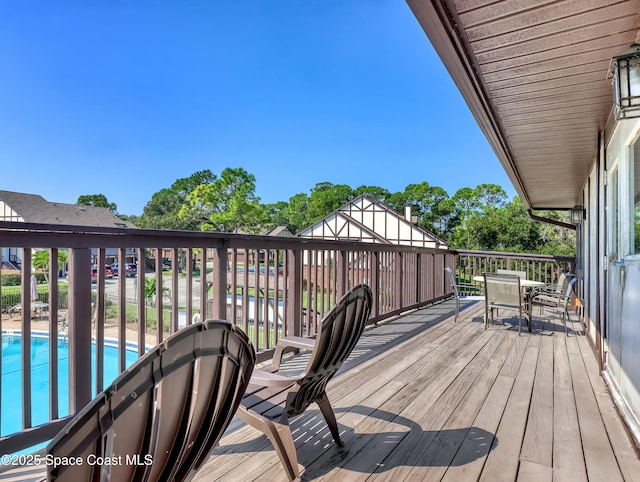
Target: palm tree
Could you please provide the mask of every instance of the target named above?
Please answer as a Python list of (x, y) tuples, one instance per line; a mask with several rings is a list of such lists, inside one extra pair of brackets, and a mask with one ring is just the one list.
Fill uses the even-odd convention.
[[(155, 278), (149, 278), (145, 280), (145, 300), (147, 300), (150, 306), (156, 306), (156, 295), (157, 287)], [(169, 298), (170, 294), (169, 288), (163, 286), (162, 293), (162, 298)]]
[[(49, 283), (48, 275), (49, 261), (49, 250), (47, 249), (40, 250), (34, 251), (32, 258), (32, 265), (34, 269), (39, 270), (39, 269), (43, 270), (46, 282)], [(61, 266), (68, 261), (68, 255), (67, 251), (63, 250), (58, 250), (58, 265)]]

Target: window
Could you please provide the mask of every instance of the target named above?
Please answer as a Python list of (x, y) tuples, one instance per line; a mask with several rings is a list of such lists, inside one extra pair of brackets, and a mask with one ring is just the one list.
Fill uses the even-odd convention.
[(640, 140), (637, 140), (632, 150), (633, 159), (631, 164), (632, 168), (631, 177), (632, 182), (631, 188), (633, 204), (631, 226), (632, 230), (631, 235), (632, 254), (640, 254)]

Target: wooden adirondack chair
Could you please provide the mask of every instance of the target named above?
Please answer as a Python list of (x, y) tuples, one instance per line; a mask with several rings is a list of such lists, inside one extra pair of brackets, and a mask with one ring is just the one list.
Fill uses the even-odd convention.
[[(245, 396), (237, 413), (242, 420), (266, 434), (273, 444), (289, 479), (294, 480), (300, 477), (294, 443), (289, 424), (289, 419), (304, 412), (311, 403), (317, 403), (337, 444), (343, 447), (334, 413), (326, 393), (327, 384), (348, 357), (360, 338), (370, 314), (372, 297), (369, 287), (365, 285), (358, 285), (342, 297), (333, 308), (320, 322), (316, 338), (286, 337), (278, 340), (271, 367), (255, 370)], [(279, 372), (281, 358), (286, 347), (312, 350), (307, 366), (300, 376), (287, 376)]]
[[(82, 457), (83, 464), (48, 465), (47, 480), (66, 481), (177, 481), (190, 480), (205, 461), (227, 427), (236, 411), (255, 365), (255, 352), (244, 333), (227, 322), (210, 320), (186, 327), (168, 338), (139, 359), (72, 419), (69, 423), (47, 446), (47, 456), (61, 458)], [(102, 460), (113, 463), (93, 463)]]

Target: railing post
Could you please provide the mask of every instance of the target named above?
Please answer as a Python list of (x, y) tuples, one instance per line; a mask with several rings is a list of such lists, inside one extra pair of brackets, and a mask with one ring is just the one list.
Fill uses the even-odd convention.
[[(287, 274), (286, 278), (287, 282), (287, 292), (291, 294), (288, 297), (286, 309), (287, 311), (287, 335), (301, 336), (302, 330), (302, 254), (301, 250), (296, 249), (287, 251)], [(310, 319), (309, 315), (307, 318)]]
[(200, 253), (200, 291), (201, 289), (200, 298), (200, 320), (204, 321), (208, 319), (207, 306), (207, 299), (209, 286), (207, 278), (207, 267), (206, 254), (207, 248), (203, 247)]
[(50, 335), (49, 340), (49, 378), (50, 382), (49, 387), (50, 406), (49, 415), (52, 420), (58, 418), (58, 314), (59, 308), (58, 265), (58, 248), (51, 248), (49, 252), (49, 296), (48, 300), (49, 306), (49, 331)]
[(21, 310), (22, 320), (21, 325), (22, 335), (21, 340), (22, 358), (21, 362), (22, 370), (22, 378), (23, 428), (28, 428), (32, 426), (31, 407), (32, 409), (31, 384), (31, 301), (32, 297), (31, 290), (31, 276), (32, 252), (31, 248), (24, 248), (23, 251), (21, 271), (22, 272), (21, 291)]
[(346, 251), (341, 250), (336, 252), (337, 257), (336, 270), (336, 299), (342, 296), (347, 290), (347, 275), (348, 267), (347, 258), (348, 256)]
[(71, 248), (69, 258), (70, 266), (69, 309), (69, 413), (78, 413), (91, 399), (91, 266), (91, 251), (87, 248)]
[(422, 262), (422, 257), (421, 253), (416, 253), (416, 263), (415, 284), (416, 282), (415, 291), (416, 293), (414, 302), (419, 303), (421, 299), (422, 283), (422, 273), (423, 269)]
[[(214, 291), (213, 298), (213, 318), (227, 320), (227, 276), (228, 254), (227, 242), (225, 241), (222, 247), (213, 248), (213, 287)], [(258, 303), (258, 292), (254, 293), (254, 303)], [(245, 276), (248, 276), (248, 271), (245, 266)], [(254, 324), (257, 328), (257, 319)], [(257, 269), (256, 271), (256, 280), (257, 278)]]
[(377, 318), (380, 313), (379, 301), (380, 297), (380, 277), (379, 254), (377, 251), (371, 252), (371, 263), (373, 264), (371, 272), (372, 277), (371, 282), (371, 289), (373, 294), (372, 299), (372, 305), (371, 316)]
[(178, 278), (179, 264), (178, 262), (179, 252), (177, 248), (173, 248), (172, 251), (171, 272), (172, 276), (171, 279), (172, 283), (171, 294), (171, 325), (170, 332), (173, 333), (177, 332), (179, 328), (179, 302), (178, 304), (179, 296), (179, 285)]
[(164, 338), (164, 320), (163, 293), (164, 289), (163, 280), (163, 250), (160, 248), (155, 248), (154, 252), (155, 254), (155, 301), (156, 323), (157, 343), (160, 344)]
[(403, 257), (401, 252), (396, 252), (394, 258), (395, 258), (394, 267), (394, 294), (395, 304), (394, 308), (399, 309), (404, 306), (403, 293)]

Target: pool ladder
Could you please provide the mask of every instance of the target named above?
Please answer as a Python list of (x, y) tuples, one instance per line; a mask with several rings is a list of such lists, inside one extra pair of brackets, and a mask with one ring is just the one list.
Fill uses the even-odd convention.
[[(69, 337), (68, 326), (69, 328), (68, 322), (65, 316), (62, 320), (62, 325), (60, 328), (59, 336), (63, 335), (61, 339), (60, 340), (61, 346), (65, 346), (68, 345), (68, 335)], [(66, 328), (67, 331), (63, 333), (63, 332)]]

